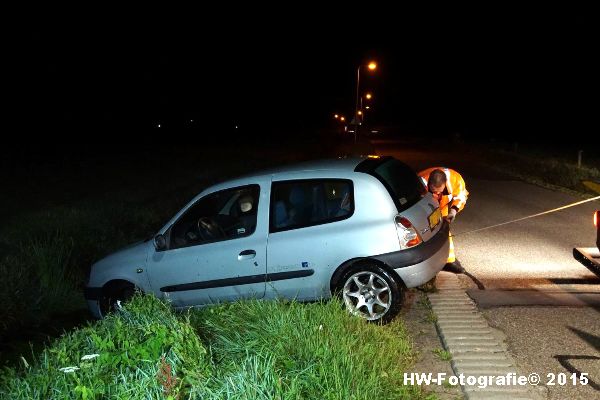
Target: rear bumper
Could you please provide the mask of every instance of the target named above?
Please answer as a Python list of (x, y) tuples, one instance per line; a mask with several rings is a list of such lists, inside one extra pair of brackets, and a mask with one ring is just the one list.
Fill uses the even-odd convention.
[(407, 288), (417, 287), (424, 284), (436, 276), (438, 272), (442, 270), (448, 259), (449, 246), (449, 242), (447, 239), (444, 245), (428, 259), (420, 263), (411, 266), (395, 269), (395, 270), (403, 281)]
[(600, 277), (600, 252), (598, 248), (573, 248), (573, 257), (586, 267), (593, 273)]
[(443, 268), (447, 261), (449, 252), (449, 224), (444, 220), (444, 224), (434, 238), (412, 249), (404, 250), (371, 257), (383, 262), (393, 268), (403, 281), (407, 288), (419, 286), (429, 281)]

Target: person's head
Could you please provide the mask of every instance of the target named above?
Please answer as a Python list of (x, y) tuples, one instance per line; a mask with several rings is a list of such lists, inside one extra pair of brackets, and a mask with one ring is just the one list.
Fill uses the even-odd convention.
[(436, 196), (440, 196), (446, 187), (446, 181), (447, 177), (443, 170), (439, 169), (435, 169), (430, 173), (427, 186), (429, 191)]
[(246, 213), (251, 211), (252, 210), (253, 202), (252, 196), (248, 195), (243, 195), (238, 201), (239, 206), (242, 213)]

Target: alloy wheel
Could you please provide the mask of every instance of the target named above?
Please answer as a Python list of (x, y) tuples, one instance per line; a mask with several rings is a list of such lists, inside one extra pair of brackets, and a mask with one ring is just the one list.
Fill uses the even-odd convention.
[(383, 277), (376, 273), (369, 271), (361, 271), (350, 276), (345, 282), (342, 293), (345, 304), (351, 313), (371, 321), (380, 319), (385, 315), (392, 305), (392, 292), (388, 283)]

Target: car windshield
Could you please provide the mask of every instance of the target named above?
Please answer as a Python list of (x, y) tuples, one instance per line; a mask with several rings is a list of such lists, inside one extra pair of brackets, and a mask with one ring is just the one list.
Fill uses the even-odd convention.
[(359, 172), (365, 172), (377, 178), (385, 186), (393, 200), (399, 212), (402, 212), (418, 202), (427, 192), (425, 186), (414, 171), (407, 165), (393, 158), (383, 159), (366, 160), (357, 166), (356, 170)]

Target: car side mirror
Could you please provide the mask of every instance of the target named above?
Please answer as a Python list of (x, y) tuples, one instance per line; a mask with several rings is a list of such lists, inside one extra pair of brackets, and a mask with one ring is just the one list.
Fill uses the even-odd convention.
[(154, 245), (156, 250), (159, 251), (165, 250), (167, 248), (167, 244), (165, 236), (161, 234), (159, 234), (154, 237)]

